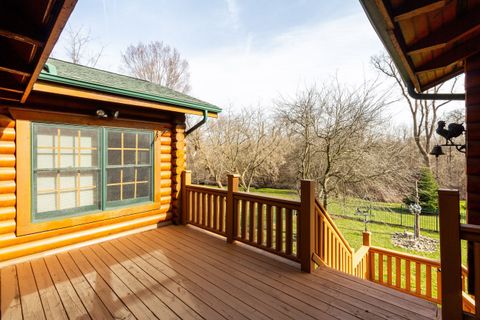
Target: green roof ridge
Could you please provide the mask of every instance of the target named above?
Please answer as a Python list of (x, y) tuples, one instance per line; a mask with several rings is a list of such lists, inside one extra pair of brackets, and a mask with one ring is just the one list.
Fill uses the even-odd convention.
[(53, 58), (49, 58), (46, 64), (54, 66), (56, 70), (56, 74), (51, 74), (42, 70), (38, 78), (42, 80), (110, 93), (157, 102), (161, 102), (203, 111), (208, 111), (217, 113), (221, 112), (221, 108), (190, 96), (165, 87), (148, 81), (130, 76), (81, 65)]

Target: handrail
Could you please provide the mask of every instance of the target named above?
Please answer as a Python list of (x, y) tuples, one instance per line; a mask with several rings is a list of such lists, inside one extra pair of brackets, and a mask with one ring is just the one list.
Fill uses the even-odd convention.
[(246, 199), (251, 200), (249, 199), (256, 200), (266, 202), (276, 203), (276, 204), (284, 206), (288, 206), (296, 210), (300, 208), (300, 201), (290, 200), (274, 197), (263, 196), (251, 193), (245, 192), (234, 192), (234, 196), (239, 199)]
[(370, 251), (370, 247), (366, 246), (362, 246), (355, 252), (352, 261), (353, 261), (352, 264), (354, 268), (358, 266), (358, 264), (362, 262), (362, 261), (369, 252)]
[(343, 244), (347, 247), (350, 253), (353, 253), (354, 250), (338, 228), (331, 217), (328, 213), (323, 207), (320, 203), (318, 199), (315, 199), (316, 204), (316, 208), (322, 212), (323, 216), (329, 223), (332, 227), (338, 237), (342, 240)]
[(460, 227), (460, 237), (464, 240), (475, 242), (480, 242), (480, 225), (466, 224), (461, 224)]
[(186, 189), (197, 191), (204, 191), (212, 193), (223, 194), (227, 195), (227, 190), (223, 189), (216, 188), (208, 186), (198, 185), (191, 184), (185, 187), (188, 188)]

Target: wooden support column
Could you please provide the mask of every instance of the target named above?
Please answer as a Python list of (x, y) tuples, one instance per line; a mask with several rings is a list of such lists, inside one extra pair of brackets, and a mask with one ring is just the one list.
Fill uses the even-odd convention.
[(181, 202), (180, 198), (181, 186), (181, 176), (185, 168), (186, 163), (185, 129), (185, 114), (174, 117), (172, 133), (172, 154), (171, 158), (172, 168), (172, 209), (173, 221), (177, 223), (181, 223)]
[(237, 221), (236, 210), (234, 200), (234, 192), (238, 192), (239, 180), (239, 175), (228, 175), (228, 186), (226, 202), (226, 237), (228, 243), (233, 243), (235, 236), (237, 232), (236, 228), (237, 226)]
[(439, 207), (440, 229), (441, 281), (441, 285), (442, 319), (462, 319), (463, 315), (462, 303), (461, 256), (460, 233), (460, 224), (459, 195), (458, 191), (450, 190), (439, 190)]
[(312, 255), (314, 251), (315, 221), (315, 184), (313, 180), (301, 180), (301, 207), (299, 219), (300, 220), (299, 249), (299, 254), (301, 265), (301, 270), (310, 273), (314, 270), (314, 263), (312, 259)]
[(188, 197), (186, 187), (191, 184), (191, 170), (187, 170), (182, 173), (181, 194), (181, 222), (184, 226), (185, 225), (189, 222), (189, 214), (188, 210), (192, 210), (191, 209), (188, 204)]
[[(467, 198), (467, 223), (471, 224), (480, 225), (480, 53), (467, 58), (465, 66), (465, 81), (466, 103), (466, 141), (467, 147), (466, 160)], [(474, 270), (480, 266), (474, 266), (473, 243), (468, 242), (468, 266), (469, 270)], [(472, 273), (469, 277), (468, 290), (473, 295), (474, 291), (475, 278)]]

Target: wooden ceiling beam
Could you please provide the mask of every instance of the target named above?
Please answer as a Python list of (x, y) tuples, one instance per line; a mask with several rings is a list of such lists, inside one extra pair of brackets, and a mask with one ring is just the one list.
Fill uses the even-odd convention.
[(401, 9), (397, 11), (393, 12), (393, 18), (395, 22), (397, 22), (415, 17), (424, 14), (438, 10), (446, 6), (448, 2), (447, 0), (418, 0), (416, 1), (409, 1), (405, 2)]
[(17, 67), (2, 65), (0, 65), (0, 71), (2, 71), (10, 74), (28, 77), (31, 75), (31, 72), (25, 71), (26, 70), (21, 70), (21, 68)]
[(37, 46), (43, 46), (44, 43), (40, 40), (15, 32), (9, 31), (11, 30), (4, 29), (0, 27), (0, 36), (1, 36), (32, 45)]
[(471, 34), (480, 30), (480, 9), (477, 8), (471, 12), (443, 26), (411, 45), (406, 48), (409, 55), (415, 54), (436, 49), (445, 47), (447, 44), (460, 39), (466, 35)]
[(476, 53), (480, 52), (480, 35), (458, 46), (452, 48), (431, 60), (415, 68), (417, 74), (431, 71), (443, 68), (450, 65), (463, 60)]

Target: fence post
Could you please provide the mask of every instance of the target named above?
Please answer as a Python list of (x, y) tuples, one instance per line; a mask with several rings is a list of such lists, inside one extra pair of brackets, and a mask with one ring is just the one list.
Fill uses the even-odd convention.
[(226, 201), (226, 237), (228, 243), (232, 243), (234, 239), (236, 224), (236, 216), (235, 218), (236, 213), (234, 201), (234, 192), (238, 192), (239, 179), (239, 175), (228, 175), (228, 185)]
[(188, 200), (186, 187), (191, 184), (191, 172), (190, 170), (186, 170), (182, 172), (181, 179), (181, 224), (185, 225), (189, 222), (188, 219), (189, 214), (187, 211), (191, 209), (189, 208), (188, 204)]
[(312, 259), (312, 255), (314, 251), (314, 240), (315, 232), (314, 228), (315, 224), (315, 184), (313, 180), (301, 180), (301, 203), (300, 218), (299, 251), (299, 255), (301, 263), (301, 270), (310, 273), (314, 270), (314, 263)]
[(450, 190), (439, 190), (439, 211), (440, 233), (441, 284), (442, 319), (462, 319), (463, 315), (462, 297), (461, 264), (460, 224), (459, 195), (458, 191)]

